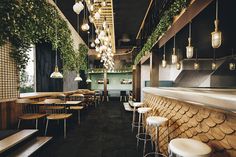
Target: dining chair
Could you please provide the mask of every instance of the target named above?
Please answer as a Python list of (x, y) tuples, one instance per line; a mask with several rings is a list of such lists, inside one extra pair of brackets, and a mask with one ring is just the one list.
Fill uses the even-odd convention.
[(57, 121), (62, 120), (64, 121), (64, 138), (66, 138), (66, 125), (67, 119), (71, 117), (72, 115), (73, 114), (66, 113), (66, 108), (65, 101), (63, 101), (59, 99), (46, 99), (44, 100), (45, 104), (45, 108), (44, 108), (47, 114), (46, 119), (45, 135), (46, 137), (49, 122), (50, 120), (52, 121), (59, 120)]
[(41, 117), (42, 118), (46, 116), (46, 114), (40, 113), (39, 110), (39, 106), (36, 104), (34, 104), (34, 101), (29, 99), (17, 99), (16, 102), (16, 104), (21, 105), (21, 109), (22, 113), (18, 118), (18, 122), (17, 129), (21, 128), (20, 127), (21, 121), (24, 120), (35, 120), (35, 129), (38, 129), (38, 121)]

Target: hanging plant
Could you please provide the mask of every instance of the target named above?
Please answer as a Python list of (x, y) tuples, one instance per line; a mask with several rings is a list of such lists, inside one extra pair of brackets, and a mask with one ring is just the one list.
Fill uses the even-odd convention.
[(134, 63), (134, 64), (138, 64), (138, 63), (144, 55), (145, 56), (148, 52), (149, 54), (151, 50), (155, 43), (162, 34), (166, 32), (169, 27), (173, 22), (174, 15), (175, 16), (177, 16), (183, 9), (187, 7), (190, 2), (190, 0), (175, 0), (168, 10), (165, 11), (158, 24), (151, 35), (148, 37), (147, 41), (144, 45), (142, 49), (137, 55), (135, 58)]
[[(73, 58), (75, 52), (72, 44), (71, 33), (66, 22), (62, 19), (55, 7), (45, 1), (33, 0), (23, 0), (25, 1), (17, 0), (1, 0), (0, 11), (1, 16), (0, 19), (0, 46), (2, 46), (6, 41), (10, 41), (13, 45), (12, 56), (16, 63), (19, 70), (23, 70), (26, 66), (29, 59), (27, 52), (32, 44), (36, 44), (42, 42), (51, 42), (55, 50), (56, 44), (54, 43), (58, 42), (58, 48), (63, 60), (64, 69), (74, 69), (69, 59)], [(58, 41), (56, 41), (55, 36), (55, 24), (57, 24), (58, 30)]]
[(71, 63), (73, 64), (73, 68), (77, 73), (78, 75), (81, 69), (82, 70), (87, 71), (88, 67), (87, 66), (87, 61), (88, 49), (86, 45), (84, 44), (79, 44), (79, 48), (77, 52), (73, 54), (75, 55), (74, 56), (71, 61), (72, 61)]

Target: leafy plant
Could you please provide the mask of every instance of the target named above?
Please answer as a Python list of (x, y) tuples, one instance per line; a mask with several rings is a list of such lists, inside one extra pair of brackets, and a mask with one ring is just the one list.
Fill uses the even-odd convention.
[(87, 71), (88, 67), (87, 68), (88, 60), (87, 62), (88, 56), (87, 52), (88, 54), (88, 49), (86, 45), (84, 44), (79, 44), (79, 48), (77, 52), (75, 53), (74, 54), (73, 60), (72, 61), (74, 68), (74, 69), (77, 73), (78, 75), (80, 71), (81, 70)]
[[(0, 46), (4, 44), (7, 41), (11, 41), (13, 48), (11, 56), (15, 61), (19, 69), (20, 70), (24, 70), (26, 66), (29, 59), (27, 52), (32, 44), (36, 44), (42, 42), (51, 42), (54, 49), (58, 48), (63, 60), (63, 64), (64, 68), (70, 70), (74, 68), (73, 64), (71, 60), (74, 56), (75, 52), (72, 44), (71, 33), (66, 22), (62, 19), (57, 10), (54, 6), (48, 3), (44, 0), (43, 1), (35, 0), (1, 0), (0, 5), (0, 42)], [(58, 29), (58, 40), (56, 40), (55, 35), (55, 28), (56, 24)]]
[(169, 27), (173, 22), (173, 20), (174, 16), (178, 15), (183, 9), (187, 7), (190, 2), (190, 0), (175, 0), (169, 8), (169, 9), (165, 11), (158, 24), (152, 33), (148, 38), (147, 41), (144, 45), (141, 51), (138, 53), (136, 57), (135, 56), (134, 64), (138, 64), (138, 63), (143, 56), (145, 56), (148, 52), (149, 54), (151, 50), (155, 43), (161, 35), (166, 32)]

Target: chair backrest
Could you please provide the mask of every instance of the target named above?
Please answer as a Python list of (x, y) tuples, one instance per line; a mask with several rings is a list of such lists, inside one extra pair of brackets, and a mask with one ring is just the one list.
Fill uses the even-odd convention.
[(39, 111), (39, 106), (35, 104), (32, 103), (36, 102), (30, 99), (18, 99), (17, 98), (16, 103), (21, 105), (21, 109), (23, 114), (32, 113), (38, 113)]
[(70, 100), (80, 101), (84, 101), (84, 95), (82, 94), (74, 94), (69, 96), (70, 98)]
[(55, 114), (66, 113), (66, 110), (65, 101), (63, 101), (60, 99), (46, 99), (44, 100), (45, 104), (45, 108), (44, 109), (47, 114)]

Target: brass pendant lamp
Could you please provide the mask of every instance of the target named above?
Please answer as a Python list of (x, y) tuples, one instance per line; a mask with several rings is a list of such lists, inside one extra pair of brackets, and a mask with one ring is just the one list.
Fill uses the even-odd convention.
[[(55, 49), (56, 52), (55, 57), (55, 67), (54, 71), (50, 76), (50, 78), (54, 78), (55, 79), (59, 78), (63, 78), (63, 77), (62, 73), (60, 73), (58, 68), (57, 61), (57, 50), (58, 46), (57, 33), (57, 22), (58, 22), (56, 18), (55, 29), (55, 34), (56, 42), (55, 46), (56, 44)], [(57, 0), (55, 0), (55, 4), (57, 5)], [(56, 9), (55, 11), (55, 16), (56, 14)]]

